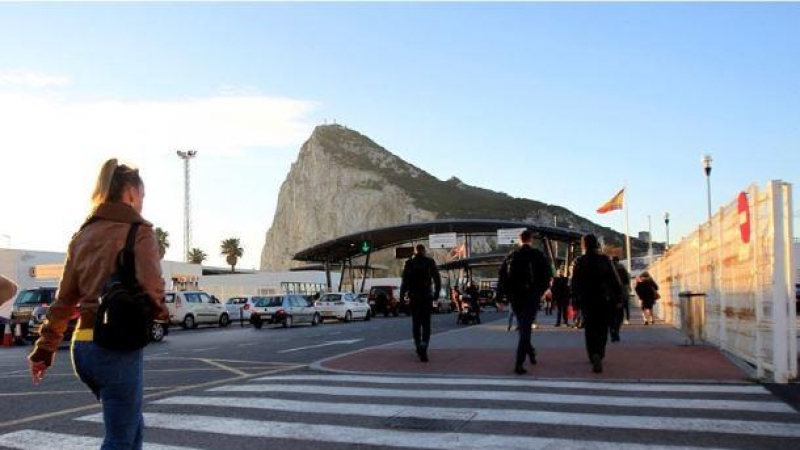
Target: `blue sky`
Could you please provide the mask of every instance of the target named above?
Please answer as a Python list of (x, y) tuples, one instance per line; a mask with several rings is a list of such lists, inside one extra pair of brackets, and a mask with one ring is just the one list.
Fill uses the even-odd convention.
[[(713, 155), (712, 192), (715, 211), (750, 184), (776, 179), (797, 183), (800, 163), (800, 4), (418, 4), (201, 4), (0, 4), (0, 114), (2, 166), (0, 195), (18, 214), (0, 216), (0, 245), (61, 251), (85, 213), (93, 175), (103, 159), (119, 154), (140, 165), (148, 186), (145, 215), (171, 233), (170, 259), (180, 259), (182, 248), (182, 173), (175, 147), (195, 147), (200, 155), (193, 163), (194, 243), (211, 255), (210, 263), (224, 265), (216, 249), (223, 238), (240, 235), (246, 248), (242, 267), (256, 267), (280, 186), (300, 146), (316, 124), (332, 119), (362, 132), (406, 160), (444, 179), (454, 176), (475, 185), (559, 205), (605, 225), (624, 231), (621, 213), (598, 216), (593, 211), (628, 182), (631, 231), (647, 230), (647, 215), (652, 215), (654, 238), (664, 240), (663, 211), (671, 212), (671, 241), (691, 232), (706, 218), (705, 185), (700, 159), (705, 152)], [(58, 211), (59, 222), (38, 228), (26, 216), (46, 204)], [(233, 118), (220, 127), (218, 117)]]

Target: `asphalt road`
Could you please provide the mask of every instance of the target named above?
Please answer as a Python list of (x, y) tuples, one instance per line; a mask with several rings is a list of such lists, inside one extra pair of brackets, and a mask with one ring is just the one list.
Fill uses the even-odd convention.
[[(173, 328), (163, 342), (152, 344), (145, 349), (145, 395), (150, 399), (177, 393), (190, 392), (260, 374), (267, 375), (302, 369), (315, 361), (363, 348), (408, 339), (410, 348), (410, 317), (400, 316), (347, 323), (328, 321), (319, 326), (299, 325), (288, 330), (277, 326), (266, 326), (259, 331), (249, 326), (241, 327), (238, 322), (223, 330), (217, 327), (202, 327), (192, 330)], [(39, 386), (32, 385), (28, 372), (26, 356), (33, 346), (0, 349), (0, 432), (17, 428), (46, 425), (48, 421), (68, 416), (98, 412), (100, 408), (92, 395), (76, 378), (72, 371), (68, 346), (63, 345), (56, 357), (55, 363)], [(441, 332), (456, 327), (454, 316), (449, 314), (433, 315), (432, 326), (434, 332)]]

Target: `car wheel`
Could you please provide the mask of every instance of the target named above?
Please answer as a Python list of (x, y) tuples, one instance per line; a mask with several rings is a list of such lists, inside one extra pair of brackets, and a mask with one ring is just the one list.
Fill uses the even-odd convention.
[(384, 317), (388, 317), (390, 313), (388, 310), (385, 310), (383, 313)]
[(224, 313), (220, 316), (219, 322), (219, 326), (223, 328), (227, 327), (230, 324), (230, 320), (228, 314)]
[(163, 323), (154, 322), (151, 328), (151, 342), (161, 342), (165, 335), (165, 327)]
[(364, 320), (367, 321), (369, 321), (371, 319), (371, 315), (370, 310), (367, 310), (365, 314)]
[(259, 315), (251, 315), (250, 321), (254, 328), (259, 329), (263, 328), (263, 322)]
[(475, 320), (476, 325), (477, 324), (481, 324), (481, 320), (479, 316), (477, 316)]
[(397, 308), (395, 308), (392, 312), (392, 314), (394, 317), (398, 317), (399, 316), (399, 312)]
[(344, 322), (351, 322), (352, 318), (352, 314), (350, 310), (346, 311), (344, 318)]
[(311, 324), (312, 326), (316, 326), (321, 322), (321, 318), (319, 314), (314, 314)]
[(182, 323), (183, 328), (186, 329), (196, 328), (197, 325), (193, 316), (191, 315), (186, 315)]
[(285, 328), (292, 328), (293, 324), (293, 320), (292, 316), (288, 316), (284, 319), (283, 326)]

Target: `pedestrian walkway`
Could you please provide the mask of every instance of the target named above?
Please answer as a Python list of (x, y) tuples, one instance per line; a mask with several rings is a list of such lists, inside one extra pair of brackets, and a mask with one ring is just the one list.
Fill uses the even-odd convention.
[[(173, 396), (145, 404), (146, 450), (254, 449), (271, 448), (333, 450), (356, 444), (368, 448), (475, 449), (670, 449), (786, 449), (800, 446), (800, 414), (787, 405), (778, 401), (761, 386), (746, 384), (727, 385), (558, 381), (522, 379), (342, 375), (307, 372), (298, 374), (262, 377), (238, 384), (224, 385), (189, 395)], [(0, 434), (0, 447), (25, 450), (56, 448), (63, 450), (97, 450), (102, 438), (102, 415), (93, 414), (48, 425), (47, 430), (25, 429)]]
[[(685, 337), (672, 327), (664, 324), (646, 325), (641, 320), (622, 327), (620, 343), (608, 343), (603, 374), (593, 374), (585, 349), (584, 330), (567, 327), (555, 327), (555, 316), (539, 314), (537, 327), (533, 333), (533, 341), (537, 351), (538, 366), (526, 366), (529, 372), (525, 377), (548, 378), (587, 378), (605, 380), (640, 380), (738, 382), (746, 381), (749, 375), (714, 347), (706, 345), (687, 345)], [(456, 330), (433, 335), (429, 350), (430, 362), (424, 364), (419, 361), (410, 340), (364, 350), (326, 360), (317, 365), (318, 369), (344, 372), (437, 375), (489, 376), (513, 376), (513, 372), (517, 333), (508, 329), (504, 313), (484, 313), (482, 325), (464, 326)]]

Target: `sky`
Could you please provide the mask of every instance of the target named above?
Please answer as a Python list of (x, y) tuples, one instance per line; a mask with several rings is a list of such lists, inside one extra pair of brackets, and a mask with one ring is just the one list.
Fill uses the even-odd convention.
[(631, 233), (648, 230), (649, 216), (654, 240), (665, 241), (664, 212), (670, 212), (670, 240), (674, 243), (706, 220), (706, 180), (700, 160), (704, 154), (712, 155), (712, 208), (716, 211), (753, 183), (763, 186), (775, 178), (797, 185), (800, 170), (800, 4), (526, 3), (315, 3), (0, 4), (0, 247), (62, 251), (89, 211), (89, 197), (99, 166), (108, 158), (119, 157), (139, 166), (146, 185), (144, 216), (170, 234), (169, 260), (183, 259), (183, 165), (175, 150), (194, 149), (199, 153), (191, 163), (193, 245), (209, 254), (208, 265), (226, 265), (218, 249), (223, 238), (240, 237), (245, 253), (238, 267), (257, 268), (280, 188), (302, 144), (317, 125), (336, 121), (364, 134), (402, 158), (443, 180), (455, 176), (470, 184), (562, 206), (597, 223), (625, 231), (623, 213), (596, 214), (595, 210), (626, 185)]

